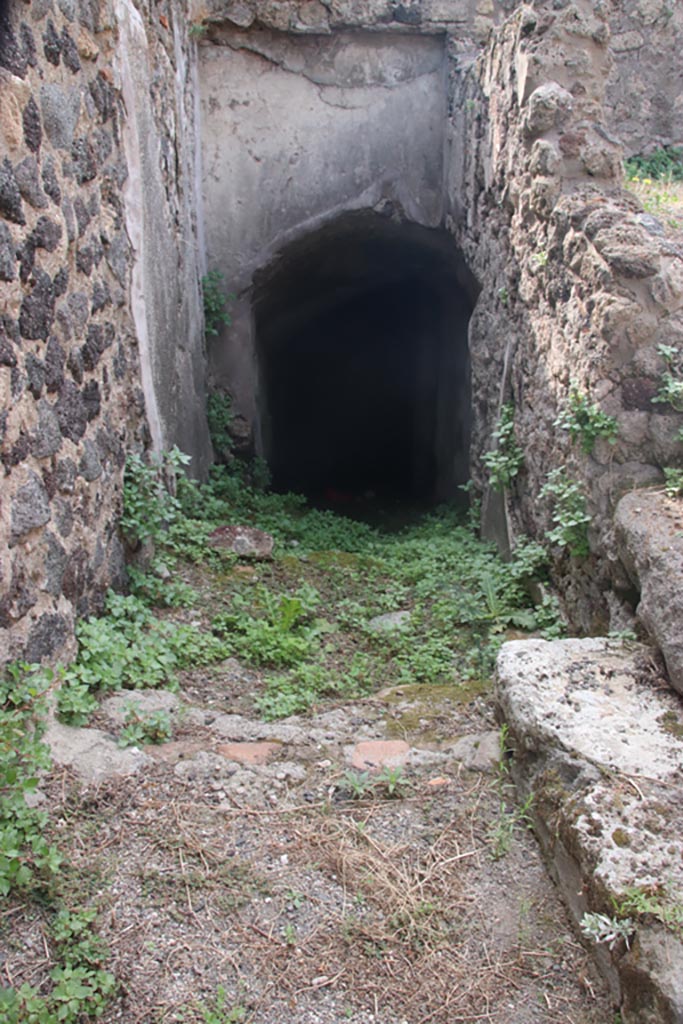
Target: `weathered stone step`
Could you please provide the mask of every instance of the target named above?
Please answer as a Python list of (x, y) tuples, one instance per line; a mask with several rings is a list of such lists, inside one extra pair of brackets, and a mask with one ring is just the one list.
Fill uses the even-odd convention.
[[(680, 838), (683, 822), (683, 702), (663, 678), (655, 651), (643, 645), (600, 638), (556, 641), (526, 640), (504, 644), (497, 665), (497, 694), (513, 747), (512, 774), (523, 797), (532, 794), (536, 829), (551, 870), (578, 926), (587, 912), (614, 916), (631, 894), (650, 912), (634, 917), (635, 933), (629, 949), (625, 940), (595, 945), (597, 961), (621, 1007), (623, 1024), (683, 1024), (683, 859)], [(670, 916), (668, 929), (659, 918)]]

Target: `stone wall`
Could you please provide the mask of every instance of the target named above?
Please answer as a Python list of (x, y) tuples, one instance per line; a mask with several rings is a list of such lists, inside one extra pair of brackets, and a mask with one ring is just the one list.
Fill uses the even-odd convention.
[[(525, 452), (525, 465), (503, 509), (489, 494), (487, 525), (500, 538), (507, 532), (542, 536), (548, 526), (552, 502), (539, 499), (540, 488), (555, 467), (582, 487), (591, 517), (591, 558), (577, 560), (559, 552), (556, 567), (576, 623), (588, 630), (607, 625), (606, 592), (611, 585), (628, 590), (611, 550), (611, 512), (619, 495), (632, 486), (661, 479), (661, 470), (675, 455), (681, 417), (653, 401), (664, 365), (656, 350), (659, 345), (682, 342), (683, 270), (680, 247), (664, 236), (662, 229), (621, 187), (620, 149), (604, 126), (603, 95), (610, 63), (608, 23), (592, 3), (574, 2), (559, 10), (522, 7), (493, 39), (486, 53), (465, 73), (467, 88), (455, 92), (456, 111), (452, 120), (453, 172), (451, 226), (483, 288), (471, 330), (474, 408), (474, 478), (485, 491), (485, 473), (478, 459), (487, 448), (502, 400), (514, 401), (518, 435)], [(617, 419), (619, 432), (615, 445), (599, 439), (590, 455), (553, 424), (573, 385)]]
[(610, 44), (615, 59), (608, 81), (606, 101), (606, 115), (610, 128), (624, 144), (627, 155), (646, 152), (661, 146), (683, 144), (683, 63), (680, 58), (683, 47), (683, 6), (676, 0), (612, 0), (610, 18), (612, 33)]
[[(189, 316), (171, 306), (165, 323), (157, 325), (148, 307), (173, 297), (184, 282), (199, 302), (195, 250), (183, 248), (192, 182), (181, 180), (186, 170), (175, 154), (182, 128), (176, 77), (179, 53), (171, 28), (172, 10), (166, 5), (130, 13), (144, 29), (153, 58), (146, 67), (145, 100), (155, 107), (144, 128), (162, 154), (163, 203), (158, 201), (153, 220), (169, 224), (169, 251), (154, 254), (172, 282), (166, 294), (155, 280), (131, 281), (131, 271), (140, 277), (138, 258), (156, 243), (155, 226), (144, 221), (145, 238), (134, 235), (150, 191), (126, 145), (136, 114), (121, 92), (121, 6), (89, 0), (40, 0), (29, 5), (14, 3), (3, 20), (0, 36), (0, 388), (0, 433), (3, 482), (0, 500), (0, 658), (37, 660), (67, 655), (73, 640), (73, 620), (97, 609), (107, 587), (120, 581), (125, 567), (117, 528), (126, 451), (149, 443), (140, 364), (154, 365), (155, 352), (164, 351), (167, 366), (177, 366), (176, 347), (196, 348), (201, 336), (201, 314), (195, 316), (200, 336), (188, 335)], [(158, 442), (194, 440), (194, 452), (207, 453), (206, 432), (182, 421), (155, 380), (147, 392), (147, 409), (156, 389)], [(203, 370), (195, 358), (190, 377), (199, 381)]]

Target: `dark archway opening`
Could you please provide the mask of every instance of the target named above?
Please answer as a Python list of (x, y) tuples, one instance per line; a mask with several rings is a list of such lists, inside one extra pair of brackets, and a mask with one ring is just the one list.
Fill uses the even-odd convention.
[(263, 445), (276, 490), (297, 490), (315, 499), (325, 495), (356, 496), (371, 493), (379, 498), (400, 498), (428, 504), (452, 498), (468, 476), (470, 405), (467, 330), (477, 288), (450, 236), (444, 231), (427, 229), (374, 214), (351, 214), (292, 245), (256, 280), (254, 297)]

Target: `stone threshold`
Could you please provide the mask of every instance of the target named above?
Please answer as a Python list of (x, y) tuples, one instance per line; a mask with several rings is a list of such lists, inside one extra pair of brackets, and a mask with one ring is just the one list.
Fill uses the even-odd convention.
[[(683, 1024), (683, 856), (680, 838), (683, 827), (683, 699), (668, 686), (657, 651), (645, 645), (602, 638), (554, 641), (528, 640), (505, 643), (499, 655), (495, 687), (502, 715), (509, 728), (512, 775), (522, 800), (531, 796), (534, 825), (552, 875), (561, 890), (578, 930), (587, 912), (616, 917), (619, 909), (639, 899), (643, 914), (628, 910), (634, 926), (630, 939), (590, 943), (625, 1024)], [(661, 918), (679, 916), (667, 926)]]

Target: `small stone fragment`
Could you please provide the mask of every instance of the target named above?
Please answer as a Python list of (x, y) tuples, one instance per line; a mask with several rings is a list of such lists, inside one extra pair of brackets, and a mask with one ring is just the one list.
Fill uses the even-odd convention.
[(209, 537), (209, 542), (213, 548), (232, 550), (237, 556), (258, 559), (269, 559), (272, 555), (274, 541), (272, 536), (255, 528), (235, 525), (226, 525), (217, 528)]

